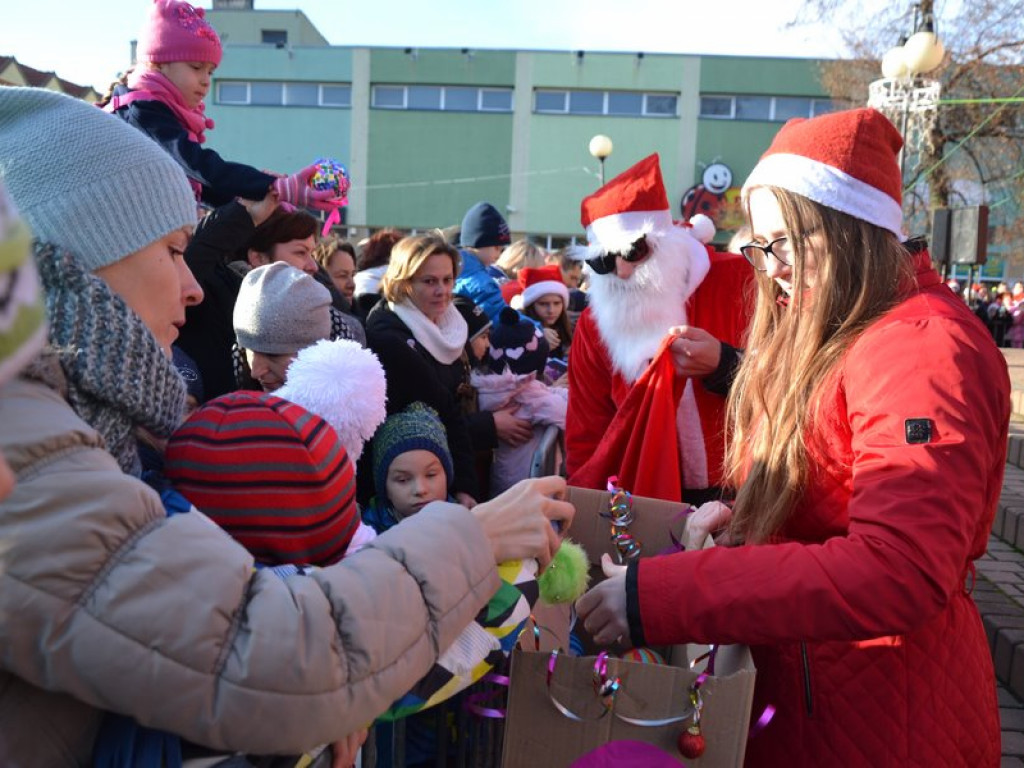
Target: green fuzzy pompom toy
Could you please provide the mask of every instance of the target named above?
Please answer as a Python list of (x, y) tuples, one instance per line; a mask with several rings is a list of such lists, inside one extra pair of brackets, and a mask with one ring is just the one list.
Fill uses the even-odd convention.
[(548, 567), (538, 579), (539, 590), (541, 599), (548, 604), (556, 604), (574, 601), (585, 592), (590, 581), (588, 556), (581, 546), (572, 540), (564, 539)]

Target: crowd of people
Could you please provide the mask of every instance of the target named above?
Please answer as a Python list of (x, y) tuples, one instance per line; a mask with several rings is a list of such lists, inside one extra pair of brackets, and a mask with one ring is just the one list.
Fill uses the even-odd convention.
[[(312, 186), (313, 167), (281, 176), (224, 159), (207, 146), (203, 103), (223, 48), (201, 11), (179, 0), (155, 0), (138, 45), (139, 66), (114, 86), (102, 109), (44, 89), (0, 88), (0, 685), (0, 763), (7, 765), (250, 765), (272, 754), (299, 764), (351, 765), (375, 717), (399, 711), (419, 717), (446, 681), (508, 649), (493, 637), (513, 632), (574, 518), (563, 477), (529, 477), (545, 430), (564, 434), (568, 483), (603, 490), (611, 477), (636, 494), (692, 503), (722, 547), (630, 561), (577, 601), (581, 623), (598, 643), (737, 642), (751, 645), (758, 672), (755, 709), (771, 705), (777, 715), (747, 749), (751, 765), (995, 765), (999, 758), (996, 700), (987, 640), (965, 583), (984, 549), (1001, 486), (1009, 415), (1007, 366), (991, 341), (1024, 344), (1024, 285), (971, 312), (943, 286), (923, 244), (902, 231), (897, 130), (877, 111), (856, 110), (786, 123), (743, 187), (749, 229), (731, 252), (714, 248), (709, 221), (674, 222), (656, 154), (646, 157), (581, 202), (586, 245), (551, 252), (513, 235), (497, 207), (482, 200), (430, 233), (381, 229), (358, 243), (321, 230), (317, 216), (344, 206), (346, 189)], [(434, 725), (421, 722), (408, 733), (413, 761), (435, 761)]]
[(990, 285), (983, 283), (974, 283), (969, 286), (969, 290), (962, 289), (958, 281), (952, 279), (947, 283), (956, 294), (964, 293), (969, 306), (990, 331), (997, 346), (1011, 348), (1024, 348), (1024, 281), (1013, 282), (1012, 289), (1005, 281)]

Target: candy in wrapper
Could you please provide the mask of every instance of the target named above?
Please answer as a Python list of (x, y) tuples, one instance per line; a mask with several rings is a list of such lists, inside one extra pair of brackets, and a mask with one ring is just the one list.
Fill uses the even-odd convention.
[(331, 190), (340, 201), (342, 205), (347, 204), (347, 192), (350, 186), (349, 176), (346, 167), (341, 163), (329, 158), (321, 158), (315, 161), (316, 171), (310, 178), (310, 186), (320, 191)]

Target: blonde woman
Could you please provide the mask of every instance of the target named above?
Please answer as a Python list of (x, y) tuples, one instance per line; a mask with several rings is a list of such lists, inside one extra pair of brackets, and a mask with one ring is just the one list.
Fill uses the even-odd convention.
[(474, 456), (468, 426), (459, 401), (459, 391), (465, 377), (463, 354), (468, 332), (466, 322), (452, 302), (453, 288), (459, 265), (459, 252), (436, 235), (405, 237), (392, 248), (390, 261), (382, 282), (383, 301), (376, 305), (367, 318), (367, 344), (378, 356), (386, 372), (388, 414), (397, 413), (413, 402), (420, 401), (437, 411), (444, 425), (454, 464), (453, 494), (463, 505), (472, 506), (478, 495)]
[[(786, 124), (755, 168), (742, 192), (753, 235), (741, 251), (758, 273), (758, 300), (746, 354), (730, 394), (729, 478), (737, 494), (728, 524), (731, 541), (742, 544), (637, 561), (578, 601), (580, 613), (600, 643), (624, 635), (636, 645), (693, 642), (750, 643), (757, 668), (754, 717), (769, 703), (777, 709), (772, 723), (748, 743), (748, 766), (903, 765), (998, 766), (1000, 733), (992, 663), (985, 632), (970, 594), (974, 560), (984, 553), (1001, 487), (1007, 442), (1009, 384), (1005, 362), (978, 319), (943, 285), (921, 243), (902, 241), (900, 134), (880, 113), (864, 108)], [(719, 525), (730, 517), (722, 505), (714, 510)]]

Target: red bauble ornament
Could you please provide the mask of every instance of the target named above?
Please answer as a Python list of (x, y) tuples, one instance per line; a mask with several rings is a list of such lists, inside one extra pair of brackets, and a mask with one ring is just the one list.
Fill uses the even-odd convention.
[(695, 724), (688, 727), (678, 738), (678, 748), (683, 757), (690, 759), (695, 759), (700, 757), (704, 753), (706, 746), (705, 739), (698, 724)]

